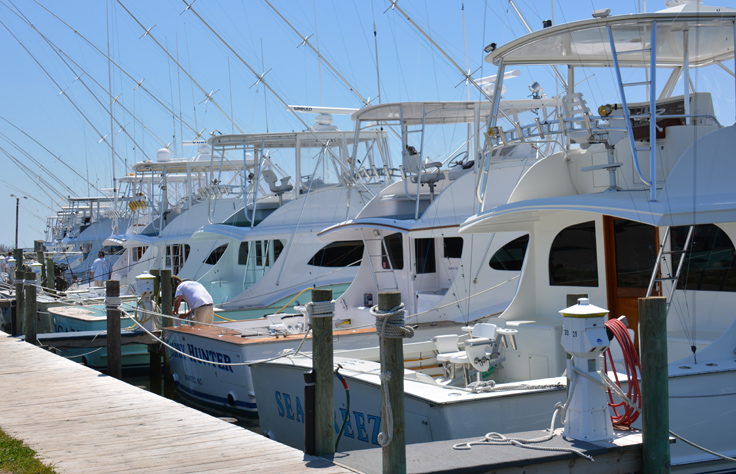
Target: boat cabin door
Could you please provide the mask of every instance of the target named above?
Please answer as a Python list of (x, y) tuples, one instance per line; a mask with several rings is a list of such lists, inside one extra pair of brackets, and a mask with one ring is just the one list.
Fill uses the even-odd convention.
[[(656, 227), (641, 223), (627, 220), (603, 216), (605, 258), (609, 317), (616, 318), (622, 315), (626, 315), (631, 329), (637, 334), (636, 344), (638, 344), (638, 298), (646, 296), (647, 289), (657, 257), (658, 241), (658, 232)], [(659, 288), (655, 287), (653, 294), (659, 294)]]

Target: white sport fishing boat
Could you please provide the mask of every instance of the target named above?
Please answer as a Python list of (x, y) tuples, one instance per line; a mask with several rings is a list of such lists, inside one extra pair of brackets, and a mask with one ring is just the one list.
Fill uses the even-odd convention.
[[(120, 280), (123, 291), (133, 287), (137, 276), (152, 269), (170, 269), (172, 273), (183, 278), (195, 279), (211, 268), (208, 258), (221, 242), (213, 241), (191, 241), (191, 235), (203, 225), (213, 222), (221, 222), (236, 212), (243, 202), (243, 172), (247, 166), (246, 159), (226, 160), (215, 159), (206, 144), (200, 142), (196, 157), (185, 159), (172, 159), (169, 149), (158, 150), (156, 162), (145, 161), (133, 165), (134, 177), (149, 188), (147, 192), (139, 191), (137, 199), (130, 200), (129, 207), (136, 217), (125, 234), (110, 236), (106, 242), (120, 245), (126, 249), (113, 267), (113, 279)], [(194, 263), (186, 267), (187, 262)]]
[[(226, 223), (205, 225), (194, 239), (226, 239), (227, 244), (215, 265), (198, 280), (207, 287), (218, 307), (228, 312), (231, 318), (242, 319), (234, 313), (255, 310), (258, 316), (273, 312), (297, 296), (308, 302), (311, 295), (299, 293), (314, 287), (332, 287), (340, 293), (355, 276), (362, 252), (362, 246), (353, 242), (334, 242), (345, 255), (340, 261), (326, 261), (321, 256), (333, 248), (317, 237), (317, 231), (353, 216), (392, 179), (384, 170), (390, 168), (390, 157), (386, 156), (385, 132), (377, 130), (366, 132), (357, 137), (353, 131), (341, 131), (332, 125), (329, 115), (322, 114), (310, 129), (298, 132), (213, 136), (210, 141), (216, 154), (232, 153), (254, 156), (253, 180), (266, 182), (271, 195), (277, 196), (279, 207), (261, 218), (253, 218), (253, 213), (262, 212), (275, 203), (261, 199), (249, 198), (246, 223), (240, 226)], [(362, 170), (350, 161), (351, 148), (354, 157), (366, 164)], [(286, 173), (292, 173), (300, 178), (294, 179)]]
[[(476, 102), (389, 104), (367, 108), (353, 114), (362, 137), (376, 136), (378, 127), (365, 127), (365, 121), (384, 123), (384, 127), (398, 124), (401, 128), (402, 167), (396, 170), (401, 179), (382, 190), (358, 213), (357, 205), (345, 210), (346, 199), (330, 200), (333, 218), (342, 215), (319, 240), (316, 233), (331, 224), (323, 220), (312, 224), (308, 238), (299, 238), (300, 244), (313, 246), (294, 264), (284, 264), (284, 278), (305, 280), (305, 274), (323, 267), (331, 270), (360, 259), (360, 269), (344, 297), (338, 298), (338, 309), (334, 324), (336, 347), (342, 350), (375, 345), (373, 319), (366, 306), (379, 290), (373, 271), (376, 267), (386, 270), (383, 285), (402, 281), (401, 291), (410, 294), (424, 290), (436, 298), (421, 299), (419, 303), (436, 308), (415, 319), (423, 324), (417, 331), (417, 338), (427, 339), (447, 331), (459, 332), (470, 315), (475, 319), (489, 316), (489, 307), (498, 313), (511, 300), (519, 271), (508, 256), (501, 258), (506, 267), (494, 269), (488, 262), (520, 233), (506, 235), (495, 242), (488, 238), (469, 239), (467, 247), (457, 241), (457, 226), (474, 211), (476, 181), (481, 173), (478, 160), (467, 159), (448, 169), (443, 163), (425, 163), (426, 152), (407, 145), (411, 127), (421, 129), (433, 125), (460, 125), (463, 135), (460, 148), (455, 144), (445, 161), (449, 162), (462, 149), (466, 158), (480, 156), (482, 143), (474, 138), (481, 129), (481, 117), (487, 116), (489, 105)], [(308, 335), (309, 321), (302, 308), (298, 313), (274, 314), (258, 319), (220, 324), (215, 327), (180, 327), (167, 331), (168, 341), (183, 353), (205, 360), (237, 364), (278, 355), (281, 350), (295, 348), (303, 337), (306, 350), (312, 343)], [(189, 358), (180, 353), (172, 353), (172, 367), (181, 390), (199, 400), (239, 416), (255, 416), (256, 408), (249, 368), (243, 365), (216, 365)], [(497, 156), (490, 157), (488, 180), (490, 198), (505, 203), (514, 183), (537, 157), (537, 153), (523, 144), (499, 148)], [(467, 298), (472, 269), (479, 277), (507, 287), (503, 291), (486, 292)], [(502, 105), (510, 115), (555, 105), (550, 99), (531, 99)], [(366, 166), (353, 175), (370, 177), (392, 174), (390, 169), (383, 171), (358, 157)], [(281, 215), (276, 211), (246, 235), (245, 239), (263, 235), (259, 229)], [(279, 282), (269, 279), (276, 267), (262, 277), (271, 287), (259, 286), (259, 292), (273, 293)], [(445, 284), (452, 289), (453, 304), (448, 304), (438, 292)], [(481, 310), (475, 305), (475, 298), (484, 300), (488, 306)], [(474, 262), (466, 255), (478, 251), (480, 263)], [(425, 287), (403, 284), (412, 279), (421, 281)], [(514, 251), (523, 257), (523, 245), (514, 244)], [(344, 222), (346, 212), (358, 215)], [(284, 207), (301, 205), (296, 199)], [(428, 251), (440, 256), (430, 261)], [(304, 294), (302, 301), (311, 301), (310, 296)]]
[[(733, 103), (734, 75), (724, 61), (734, 61), (736, 12), (690, 2), (661, 12), (611, 17), (602, 12), (596, 18), (537, 31), (496, 49), (488, 57), (502, 72), (506, 66), (567, 65), (567, 102), (576, 113), (555, 132), (538, 122), (513, 128), (502, 135), (507, 143), (563, 134), (578, 143), (535, 164), (520, 180), (505, 206), (494, 207), (488, 203), (460, 229), (462, 234), (514, 231), (529, 233), (529, 241), (517, 294), (509, 307), (486, 327), (476, 325), (468, 337), (485, 340), (482, 352), (494, 365), (492, 372), (480, 371), (473, 365), (475, 346), (460, 339), (439, 338), (406, 373), (407, 442), (478, 436), (490, 431), (505, 432), (546, 428), (553, 406), (565, 394), (548, 385), (564, 384), (565, 353), (560, 344), (562, 318), (556, 313), (582, 297), (609, 309), (612, 317), (626, 316), (635, 335), (638, 330), (637, 297), (662, 293), (668, 300), (667, 333), (670, 429), (679, 439), (671, 448), (673, 469), (697, 472), (715, 468), (721, 455), (736, 456), (731, 430), (736, 420), (733, 408), (736, 398), (736, 322), (732, 310), (736, 301), (736, 196), (731, 182), (736, 170), (731, 154), (736, 144), (736, 126), (719, 124), (724, 95)], [(309, 364), (302, 358), (289, 356), (252, 367), (262, 428), (279, 439), (298, 445), (302, 426), (298, 418), (303, 370)], [(350, 361), (336, 359), (356, 401), (350, 406), (353, 435), (344, 448), (374, 445), (379, 404), (380, 371), (375, 350)], [(602, 78), (614, 79), (609, 97), (592, 111), (575, 87), (575, 77), (598, 70), (598, 89), (606, 91)], [(336, 387), (335, 419), (341, 421), (346, 402)], [(714, 91), (695, 90), (706, 82), (692, 79), (712, 74)], [(640, 103), (631, 102), (633, 82), (641, 83)], [(433, 375), (435, 363), (443, 367), (440, 378)], [(708, 452), (685, 443), (683, 438), (712, 451)], [(404, 345), (411, 354), (413, 344)]]
[(54, 255), (55, 264), (62, 266), (65, 270), (64, 275), (67, 280), (80, 286), (86, 286), (89, 281), (89, 271), (93, 262), (97, 257), (99, 251), (106, 251), (108, 263), (113, 264), (122, 251), (119, 246), (106, 244), (105, 240), (118, 228), (124, 228), (128, 226), (129, 214), (114, 208), (115, 203), (119, 201), (109, 196), (91, 196), (89, 197), (69, 197), (69, 206), (64, 213), (66, 217), (60, 246), (61, 250)]
[[(450, 321), (467, 324), (472, 321), (498, 313), (507, 307), (515, 292), (528, 237), (521, 232), (462, 237), (456, 232), (463, 221), (477, 212), (480, 204), (476, 194), (477, 182), (482, 177), (489, 191), (487, 200), (496, 204), (505, 203), (518, 180), (544, 153), (527, 142), (496, 147), (480, 169), (475, 163), (482, 147), (481, 117), (488, 117), (491, 104), (487, 102), (411, 102), (385, 104), (363, 108), (352, 117), (361, 130), (390, 126), (402, 130), (403, 168), (402, 179), (386, 187), (352, 219), (334, 225), (320, 232), (324, 239), (359, 242), (366, 248), (358, 272), (348, 289), (336, 300), (336, 320), (372, 321), (369, 311), (381, 291), (400, 291), (410, 324), (427, 322)], [(545, 119), (552, 116), (558, 104), (557, 99), (541, 98), (502, 102), (503, 114), (514, 116), (532, 111)], [(429, 159), (430, 139), (450, 124), (465, 129), (465, 135), (440, 162)]]

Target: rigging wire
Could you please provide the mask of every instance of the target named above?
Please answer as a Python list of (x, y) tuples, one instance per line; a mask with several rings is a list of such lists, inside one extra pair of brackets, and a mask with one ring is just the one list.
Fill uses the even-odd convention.
[(189, 129), (196, 134), (197, 130), (188, 123), (181, 114), (177, 114), (173, 108), (173, 106), (166, 103), (150, 90), (144, 83), (145, 79), (137, 79), (122, 66), (111, 58), (100, 48), (70, 24), (37, 0), (33, 0), (34, 2), (85, 42), (89, 46), (107, 60), (126, 77), (135, 84), (135, 88), (143, 90), (151, 99)]
[(297, 47), (304, 45), (314, 52), (318, 59), (327, 66), (328, 69), (358, 98), (363, 105), (369, 105), (369, 99), (365, 98), (329, 61), (310, 41), (310, 38), (314, 35), (304, 35), (268, 0), (263, 0), (276, 14), (299, 38), (302, 42)]
[(4, 133), (0, 132), (0, 137), (4, 139), (42, 171), (48, 175), (52, 179), (61, 187), (65, 189), (71, 195), (76, 195), (75, 191), (66, 184), (62, 179), (52, 172), (23, 148)]
[(234, 126), (240, 133), (244, 133), (242, 129), (237, 123), (220, 105), (215, 99), (214, 94), (218, 91), (214, 90), (208, 92), (187, 70), (178, 59), (173, 56), (168, 50), (156, 37), (151, 31), (155, 25), (148, 28), (129, 10), (121, 0), (115, 0), (144, 32), (142, 37), (149, 37), (164, 53), (190, 80), (192, 85), (196, 86), (205, 97), (204, 102), (211, 102)]
[(238, 60), (255, 76), (257, 80), (256, 84), (260, 82), (281, 104), (285, 106), (290, 113), (305, 127), (305, 131), (314, 134), (316, 140), (318, 140), (341, 169), (350, 174), (350, 180), (364, 188), (371, 196), (375, 194), (362, 182), (355, 182), (355, 178), (350, 169), (335, 153), (329, 146), (329, 142), (324, 140), (315, 132), (311, 128), (299, 114), (289, 106), (288, 102), (264, 79), (268, 71), (258, 74), (251, 64), (247, 61), (221, 36), (219, 32), (208, 23), (193, 7), (193, 3), (186, 0), (181, 0), (186, 6), (185, 11), (191, 11), (200, 21)]
[[(67, 99), (75, 110), (84, 118), (86, 122), (95, 132), (99, 138), (99, 142), (103, 142), (109, 147), (111, 147), (108, 137), (97, 128), (92, 121), (68, 94), (67, 92), (41, 63), (36, 57), (4, 22), (0, 19), (0, 26), (2, 26), (31, 58), (47, 77), (56, 87), (61, 95)], [(122, 163), (124, 163), (123, 159), (114, 149), (113, 152)]]
[[(61, 164), (69, 170), (76, 174), (80, 178), (89, 186), (93, 188), (101, 194), (104, 193), (85, 177), (81, 175), (78, 171), (63, 160), (60, 155), (57, 155), (34, 137), (0, 114), (0, 120), (4, 121), (35, 143), (49, 154)], [(77, 192), (72, 194), (77, 195)]]
[[(75, 77), (76, 79), (100, 106), (110, 117), (112, 122), (117, 125), (120, 129), (143, 154), (150, 160), (150, 158), (141, 145), (128, 132), (126, 128), (119, 120), (115, 119), (112, 107), (112, 104), (117, 103), (125, 111), (130, 114), (130, 111), (119, 101), (119, 97), (114, 97), (111, 89), (106, 88), (90, 74), (78, 63), (46, 36), (32, 23), (28, 19), (11, 0), (7, 0), (18, 12), (10, 10), (18, 16), (43, 39)], [(107, 107), (101, 100), (91, 89), (84, 80), (83, 76), (89, 77), (93, 83), (102, 89), (108, 97), (109, 104)], [(111, 122), (111, 148), (114, 148), (114, 127)], [(72, 62), (82, 73), (78, 73), (68, 62)], [(115, 167), (113, 166), (113, 176), (114, 188), (116, 179), (115, 174)], [(124, 165), (127, 170), (127, 159), (124, 159)], [(111, 87), (111, 78), (108, 81), (108, 87)], [(154, 135), (153, 136), (163, 144), (164, 142)], [(132, 117), (137, 121), (137, 117)]]

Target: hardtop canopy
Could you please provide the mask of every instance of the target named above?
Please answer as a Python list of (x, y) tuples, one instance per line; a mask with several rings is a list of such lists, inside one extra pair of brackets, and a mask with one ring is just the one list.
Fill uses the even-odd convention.
[[(399, 122), (407, 125), (432, 124), (473, 123), (476, 116), (476, 109), (479, 109), (479, 117), (486, 118), (490, 112), (491, 105), (490, 101), (453, 101), (437, 102), (401, 102), (381, 104), (363, 108), (354, 113), (352, 117), (354, 121), (387, 122)], [(501, 109), (507, 114), (511, 115), (545, 107), (554, 107), (557, 103), (555, 99), (544, 98), (540, 99), (516, 100), (501, 100)]]
[(656, 50), (656, 66), (661, 67), (678, 67), (684, 65), (684, 32), (688, 32), (688, 63), (690, 67), (706, 66), (734, 57), (734, 23), (736, 19), (736, 10), (722, 9), (722, 11), (665, 13), (647, 13), (597, 18), (559, 25), (531, 33), (498, 48), (487, 56), (485, 60), (496, 65), (548, 65), (561, 64), (579, 67), (608, 67), (612, 65), (612, 55), (608, 32), (610, 26), (612, 33), (620, 67), (644, 67), (649, 65), (652, 23), (656, 22), (657, 33)]

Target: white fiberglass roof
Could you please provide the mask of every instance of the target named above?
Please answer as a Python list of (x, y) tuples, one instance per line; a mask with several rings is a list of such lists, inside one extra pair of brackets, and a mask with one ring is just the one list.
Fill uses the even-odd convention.
[(612, 61), (608, 31), (611, 27), (617, 52), (627, 52), (618, 56), (620, 66), (639, 67), (648, 65), (650, 60), (649, 50), (652, 24), (656, 21), (657, 34), (656, 51), (657, 67), (675, 67), (683, 64), (684, 32), (688, 32), (688, 47), (689, 66), (694, 67), (707, 65), (733, 57), (735, 10), (723, 9), (723, 11), (711, 12), (646, 13), (593, 19), (559, 25), (531, 33), (500, 47), (487, 56), (486, 60), (497, 65), (563, 64), (581, 67), (601, 67), (610, 66)]
[[(329, 130), (327, 131), (311, 131), (275, 133), (240, 134), (215, 136), (209, 139), (208, 143), (214, 148), (242, 148), (246, 146), (263, 149), (268, 148), (296, 148), (297, 144), (302, 147), (316, 147), (321, 148), (324, 144), (341, 140), (352, 143), (355, 135), (354, 131)], [(385, 132), (375, 131), (361, 134), (360, 141), (362, 142), (381, 138)]]
[[(354, 113), (352, 117), (354, 121), (395, 121), (407, 124), (433, 124), (470, 123), (474, 122), (477, 106), (481, 118), (487, 117), (490, 112), (490, 101), (479, 102), (475, 101), (454, 101), (452, 102), (407, 102), (389, 103), (366, 107)], [(547, 98), (541, 99), (513, 100), (501, 100), (501, 109), (507, 114), (514, 114), (545, 107), (552, 107), (556, 105), (556, 100)]]
[[(169, 161), (159, 162), (147, 161), (135, 163), (132, 169), (137, 173), (155, 172), (180, 173), (192, 172), (229, 171), (239, 171), (243, 169), (244, 165), (243, 160), (221, 160), (217, 157), (212, 160), (200, 161), (185, 160), (187, 161)], [(253, 166), (250, 161), (247, 166)]]

